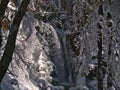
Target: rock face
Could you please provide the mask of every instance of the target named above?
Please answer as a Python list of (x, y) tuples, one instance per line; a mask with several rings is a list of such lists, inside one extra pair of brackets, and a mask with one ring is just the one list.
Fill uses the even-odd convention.
[[(19, 28), (19, 32), (17, 38), (16, 47), (14, 52), (13, 59), (5, 76), (1, 84), (0, 90), (103, 90), (98, 88), (102, 86), (104, 90), (119, 90), (120, 84), (119, 79), (120, 81), (119, 74), (120, 74), (119, 69), (120, 62), (119, 59), (119, 37), (119, 12), (120, 4), (119, 0), (106, 0), (102, 2), (101, 0), (92, 0), (94, 1), (86, 0), (80, 0), (82, 1), (76, 0), (32, 0), (25, 15), (21, 23)], [(13, 6), (8, 5), (8, 8), (5, 14), (9, 19), (11, 24), (13, 19), (13, 18), (21, 0), (17, 0), (18, 2)], [(100, 50), (99, 44), (102, 37), (102, 49)], [(102, 57), (101, 62), (99, 57), (101, 57), (99, 53), (101, 50)], [(104, 85), (99, 86), (98, 83), (102, 83)], [(98, 81), (102, 78), (102, 82)], [(3, 52), (4, 49), (0, 51)], [(101, 75), (96, 75), (99, 73)]]

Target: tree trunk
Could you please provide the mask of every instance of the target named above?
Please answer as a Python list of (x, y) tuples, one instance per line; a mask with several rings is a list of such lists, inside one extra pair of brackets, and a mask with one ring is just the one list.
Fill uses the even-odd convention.
[[(4, 15), (5, 11), (7, 7), (7, 5), (9, 2), (9, 0), (2, 0), (0, 4), (0, 30), (2, 25), (1, 24), (2, 18)], [(2, 40), (1, 29), (0, 31), (0, 48), (2, 44)]]
[[(97, 74), (98, 84), (98, 90), (103, 90), (103, 79), (104, 75), (103, 74), (103, 70), (102, 65), (103, 67), (102, 63), (103, 65), (102, 51), (103, 50), (102, 47), (103, 42), (102, 37), (103, 39), (102, 33), (103, 27), (101, 23), (99, 21), (98, 24), (98, 30), (99, 28), (98, 35), (98, 39), (97, 43), (98, 47), (99, 50), (97, 55), (98, 61), (98, 71), (97, 69), (98, 73), (97, 71), (98, 76)], [(103, 5), (100, 5), (98, 11), (98, 15), (104, 16), (103, 15)]]
[(16, 38), (18, 31), (19, 26), (22, 19), (24, 15), (28, 5), (30, 1), (31, 0), (23, 0), (19, 9), (15, 17), (11, 26), (10, 32), (8, 37), (7, 44), (6, 44), (4, 53), (0, 62), (0, 82), (1, 82), (8, 68), (10, 63), (12, 60), (12, 56), (15, 48)]
[(9, 0), (2, 0), (0, 6), (0, 18), (3, 17), (4, 14), (6, 9), (9, 2)]
[(97, 57), (98, 59), (98, 77), (97, 75), (98, 81), (98, 90), (103, 90), (103, 76), (102, 63), (102, 32), (100, 30), (99, 34), (98, 45), (98, 49), (99, 49)]

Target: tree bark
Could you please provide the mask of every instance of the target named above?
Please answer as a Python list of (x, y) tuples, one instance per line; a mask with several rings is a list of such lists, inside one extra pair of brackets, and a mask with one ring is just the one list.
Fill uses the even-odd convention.
[(0, 82), (1, 82), (8, 68), (10, 63), (12, 60), (13, 53), (15, 48), (16, 38), (18, 31), (19, 26), (22, 19), (24, 15), (28, 5), (30, 1), (31, 0), (23, 0), (20, 7), (19, 8), (19, 9), (15, 17), (11, 26), (10, 32), (8, 37), (7, 44), (6, 44), (4, 53), (0, 62)]
[(98, 77), (98, 90), (103, 90), (103, 76), (102, 63), (102, 33), (100, 29), (99, 35), (97, 36), (99, 36), (98, 43), (98, 49), (99, 49), (97, 57), (98, 59), (98, 72), (97, 75), (98, 73), (97, 79)]
[[(102, 32), (103, 28), (101, 24), (98, 22), (98, 30), (99, 28), (98, 35), (98, 39), (97, 43), (98, 47), (99, 50), (97, 55), (98, 61), (98, 70), (97, 71), (99, 72), (97, 72), (98, 86), (98, 90), (103, 90), (103, 78), (104, 76), (103, 71), (103, 67), (102, 69), (103, 63), (102, 52), (103, 48), (102, 47), (103, 41), (103, 37)], [(103, 15), (103, 5), (100, 5), (98, 11), (98, 15), (104, 16)]]
[(9, 2), (9, 0), (2, 0), (0, 6), (0, 18), (3, 17), (4, 14), (6, 9)]
[[(0, 30), (2, 25), (1, 24), (2, 18), (4, 15), (6, 9), (9, 2), (9, 0), (2, 0), (0, 4)], [(0, 48), (2, 44), (2, 38), (1, 29), (0, 31)]]

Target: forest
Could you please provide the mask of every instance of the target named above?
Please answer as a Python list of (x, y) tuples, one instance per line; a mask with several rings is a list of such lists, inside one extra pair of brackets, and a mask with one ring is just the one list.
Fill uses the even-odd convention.
[(119, 49), (120, 43), (120, 0), (0, 0), (0, 90), (120, 90), (120, 47)]

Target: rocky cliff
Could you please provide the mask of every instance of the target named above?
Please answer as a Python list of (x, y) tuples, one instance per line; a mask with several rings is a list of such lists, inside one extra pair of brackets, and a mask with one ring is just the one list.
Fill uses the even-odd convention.
[[(97, 87), (103, 87), (103, 90), (115, 90), (119, 90), (120, 80), (119, 76), (120, 74), (119, 70), (120, 62), (119, 53), (120, 49), (119, 47), (120, 41), (119, 43), (120, 38), (119, 33), (119, 24), (120, 0), (91, 0), (93, 1), (87, 0), (31, 0), (25, 15), (21, 23), (19, 28), (19, 32), (17, 38), (16, 47), (14, 52), (13, 59), (5, 76), (1, 84), (1, 90), (102, 90)], [(11, 24), (18, 7), (21, 1), (22, 0), (12, 0), (9, 4), (5, 14), (9, 19)], [(97, 85), (102, 82), (101, 86)], [(3, 49), (5, 44), (3, 43)]]

